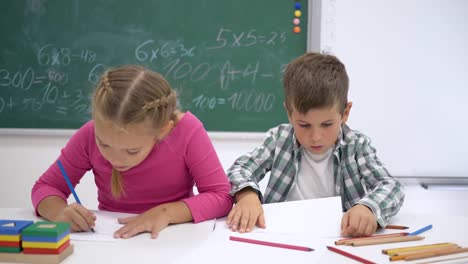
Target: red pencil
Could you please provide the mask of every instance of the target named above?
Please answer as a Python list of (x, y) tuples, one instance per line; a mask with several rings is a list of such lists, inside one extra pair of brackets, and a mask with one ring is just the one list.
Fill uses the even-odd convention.
[(343, 251), (337, 248), (331, 246), (327, 246), (327, 247), (329, 250), (342, 255), (346, 257), (350, 258), (365, 264), (376, 264), (376, 263), (362, 258), (349, 253), (345, 251)]
[(408, 229), (409, 227), (397, 225), (388, 225), (384, 228), (387, 229), (398, 229), (402, 230), (404, 229)]
[(270, 242), (257, 240), (230, 236), (230, 240), (234, 241), (250, 243), (260, 245), (276, 247), (288, 249), (304, 251), (313, 251), (314, 249), (307, 247), (298, 246), (285, 244)]

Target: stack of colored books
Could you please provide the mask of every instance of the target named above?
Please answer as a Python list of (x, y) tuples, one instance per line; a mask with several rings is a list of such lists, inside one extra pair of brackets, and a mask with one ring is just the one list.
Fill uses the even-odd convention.
[(68, 223), (60, 222), (37, 222), (23, 229), (22, 234), (22, 245), (24, 254), (59, 254), (65, 250), (70, 246), (70, 226)]
[(21, 247), (21, 241), (22, 237), (21, 234), (22, 230), (33, 223), (33, 221), (17, 220), (0, 220), (0, 252), (15, 253), (21, 252), (22, 248)]

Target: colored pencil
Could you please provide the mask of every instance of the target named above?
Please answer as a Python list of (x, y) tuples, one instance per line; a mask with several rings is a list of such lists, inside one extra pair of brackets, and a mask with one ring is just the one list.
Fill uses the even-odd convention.
[(462, 257), (457, 257), (442, 259), (426, 262), (418, 263), (419, 264), (433, 264), (437, 263), (450, 261), (464, 259), (468, 259), (468, 256), (460, 256)]
[(373, 245), (389, 243), (394, 243), (412, 241), (420, 240), (424, 239), (424, 237), (416, 236), (402, 236), (398, 237), (392, 237), (371, 239), (360, 241), (356, 241), (351, 243), (351, 246), (362, 246)]
[(457, 244), (451, 243), (438, 243), (434, 244), (430, 244), (417, 246), (406, 247), (394, 248), (390, 249), (386, 249), (382, 250), (382, 253), (390, 255), (393, 255), (398, 253), (402, 253), (414, 251), (418, 250), (435, 248), (447, 246), (457, 246)]
[(409, 227), (397, 225), (388, 225), (384, 228), (387, 229), (400, 229), (400, 230), (404, 229), (408, 229)]
[(415, 236), (420, 234), (431, 229), (432, 229), (432, 225), (428, 225), (424, 227), (409, 234), (407, 235), (410, 236)]
[(344, 256), (355, 260), (365, 264), (376, 264), (376, 263), (365, 259), (352, 254), (334, 247), (330, 246), (327, 246), (327, 247), (329, 250)]
[(304, 251), (313, 251), (314, 249), (307, 247), (293, 245), (278, 243), (265, 241), (250, 239), (232, 236), (230, 236), (230, 240), (233, 241), (242, 242), (260, 245), (275, 247), (288, 249)]
[(468, 248), (454, 248), (456, 249), (437, 250), (439, 251), (432, 252), (428, 252), (419, 254), (415, 254), (411, 256), (407, 256), (404, 260), (408, 261), (421, 259), (448, 255), (461, 253), (468, 252)]
[(461, 248), (457, 245), (450, 245), (448, 246), (437, 248), (424, 249), (408, 252), (404, 253), (400, 253), (390, 256), (389, 260), (392, 261), (403, 260), (410, 256), (413, 256), (419, 254), (433, 252), (437, 252), (443, 250), (452, 249), (456, 249)]
[[(57, 163), (62, 174), (71, 192), (74, 197), (75, 201), (79, 204), (82, 205), (82, 204), (67, 174), (64, 167), (63, 166), (60, 160), (57, 160)], [(93, 228), (90, 228), (90, 229), (93, 233), (95, 232)]]
[(384, 234), (369, 236), (364, 237), (348, 238), (342, 239), (335, 241), (335, 245), (346, 245), (354, 241), (359, 241), (369, 239), (373, 239), (387, 237), (394, 237), (405, 236), (409, 233), (407, 232), (402, 232), (400, 233)]

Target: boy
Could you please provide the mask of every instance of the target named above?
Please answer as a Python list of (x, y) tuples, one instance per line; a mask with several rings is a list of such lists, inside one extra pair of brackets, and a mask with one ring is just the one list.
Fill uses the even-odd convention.
[[(231, 194), (235, 195), (236, 205), (228, 215), (227, 223), (233, 231), (250, 232), (255, 224), (265, 229), (265, 222), (261, 202), (270, 203), (337, 196), (341, 196), (344, 214), (341, 223), (341, 235), (346, 236), (368, 236), (375, 232), (378, 226), (385, 227), (390, 217), (396, 214), (402, 205), (404, 199), (403, 186), (391, 176), (377, 157), (375, 148), (370, 144), (370, 139), (361, 133), (350, 129), (345, 123), (348, 119), (352, 103), (347, 101), (348, 87), (348, 78), (345, 67), (335, 56), (316, 53), (308, 53), (296, 59), (289, 64), (284, 75), (285, 106), (290, 124), (284, 124), (270, 130), (263, 144), (252, 151), (238, 158), (227, 172), (232, 185)], [(263, 179), (267, 172), (271, 173), (264, 197), (260, 192), (258, 182)]]

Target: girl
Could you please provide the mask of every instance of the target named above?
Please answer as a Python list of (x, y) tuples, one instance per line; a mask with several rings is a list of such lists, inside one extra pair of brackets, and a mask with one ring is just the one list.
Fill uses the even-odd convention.
[[(212, 144), (201, 122), (189, 112), (183, 113), (176, 106), (177, 96), (164, 78), (157, 73), (137, 66), (125, 66), (109, 70), (103, 75), (92, 99), (92, 119), (76, 132), (62, 151), (59, 157), (73, 185), (77, 184), (86, 171), (92, 170), (98, 190), (99, 210), (105, 210), (140, 214), (133, 217), (119, 219), (120, 223), (126, 225), (114, 233), (115, 238), (128, 238), (142, 232), (151, 232), (151, 237), (156, 238), (158, 233), (168, 225), (192, 221), (195, 223), (227, 215), (232, 206), (232, 198), (229, 194), (230, 185)], [(95, 227), (96, 216), (84, 207), (76, 203), (67, 206), (66, 199), (71, 193), (55, 161), (32, 187), (32, 201), (37, 213), (50, 221), (64, 221), (70, 223), (72, 231), (87, 231)], [(200, 194), (194, 196), (193, 188), (195, 183)]]

